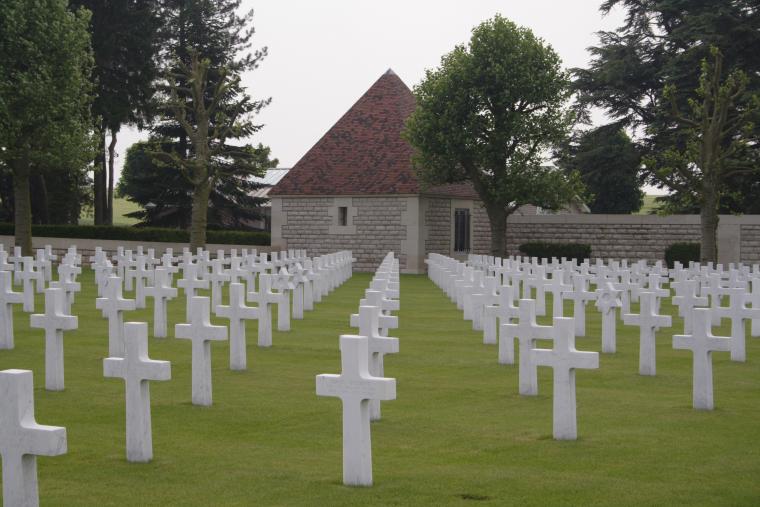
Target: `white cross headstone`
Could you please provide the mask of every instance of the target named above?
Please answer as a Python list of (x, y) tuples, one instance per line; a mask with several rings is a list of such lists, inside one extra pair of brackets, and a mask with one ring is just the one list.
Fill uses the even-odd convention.
[(125, 353), (124, 357), (112, 357), (104, 359), (104, 377), (124, 378), (126, 391), (126, 438), (127, 460), (131, 462), (148, 462), (153, 458), (150, 395), (150, 387), (148, 381), (165, 381), (171, 379), (171, 362), (151, 360), (148, 356), (147, 323), (139, 322), (129, 322), (124, 324)]
[(671, 316), (667, 315), (658, 315), (655, 310), (655, 294), (647, 292), (640, 292), (640, 314), (623, 314), (623, 320), (625, 325), (638, 325), (640, 329), (640, 354), (639, 375), (654, 376), (656, 373), (656, 331), (662, 327), (672, 327), (672, 321)]
[(314, 282), (317, 278), (317, 275), (313, 271), (311, 258), (304, 261), (304, 276), (305, 274), (303, 303), (305, 311), (313, 311), (314, 307)]
[(145, 289), (148, 284), (152, 282), (153, 278), (153, 271), (148, 264), (146, 256), (141, 254), (137, 256), (134, 263), (135, 267), (133, 274), (135, 282), (135, 300), (137, 308), (146, 308), (145, 296), (146, 297)]
[(296, 263), (293, 269), (293, 283), (294, 287), (293, 292), (292, 318), (296, 320), (302, 320), (304, 316), (304, 296), (305, 286), (309, 281), (305, 272), (300, 263)]
[(198, 278), (198, 266), (194, 264), (190, 263), (187, 256), (190, 256), (189, 252), (185, 252), (186, 256), (185, 261), (185, 265), (183, 269), (183, 278), (178, 280), (177, 285), (180, 288), (184, 290), (186, 301), (186, 319), (191, 320), (191, 308), (193, 297), (196, 297), (196, 291), (200, 289), (208, 289), (210, 283), (206, 280), (202, 280)]
[(75, 265), (62, 263), (57, 268), (59, 278), (55, 286), (63, 289), (66, 296), (66, 304), (65, 309), (69, 313), (75, 299), (75, 294), (81, 290), (81, 284), (75, 280), (77, 275), (81, 274), (81, 268)]
[(575, 338), (574, 325), (571, 318), (555, 318), (553, 328), (555, 332), (553, 349), (533, 349), (532, 353), (535, 363), (539, 366), (547, 366), (553, 368), (553, 435), (556, 440), (577, 440), (577, 433), (575, 369), (599, 369), (599, 354), (595, 352), (582, 352), (575, 349)]
[(211, 305), (215, 308), (221, 304), (222, 300), (222, 289), (225, 283), (230, 282), (230, 274), (224, 270), (223, 263), (223, 259), (218, 258), (211, 261), (211, 271), (208, 277), (211, 285)]
[(57, 456), (67, 453), (66, 428), (36, 424), (34, 413), (33, 388), (33, 375), (31, 371), (9, 369), (0, 372), (0, 453), (2, 460), (3, 504), (7, 507), (33, 507), (39, 505), (36, 456)]
[[(752, 309), (760, 309), (760, 277), (754, 276), (751, 281), (751, 291), (749, 295), (749, 301)], [(753, 318), (751, 324), (751, 336), (756, 337), (760, 336), (760, 318)]]
[(14, 343), (13, 311), (12, 304), (23, 304), (23, 294), (13, 291), (11, 273), (7, 271), (0, 271), (0, 349), (14, 349)]
[(125, 311), (135, 310), (136, 306), (135, 300), (131, 299), (126, 299), (122, 297), (122, 279), (117, 276), (112, 276), (107, 279), (104, 291), (104, 297), (96, 299), (96, 308), (101, 310), (104, 317), (108, 319), (109, 357), (123, 357), (124, 352), (123, 323), (123, 315)]
[(618, 297), (621, 291), (615, 289), (612, 283), (606, 281), (605, 286), (596, 290), (597, 298), (595, 305), (602, 315), (602, 352), (607, 353), (616, 353), (616, 326), (617, 322), (616, 309), (622, 306), (622, 302)]
[(573, 318), (576, 336), (580, 337), (585, 336), (586, 320), (586, 316), (585, 307), (587, 302), (595, 299), (595, 294), (587, 290), (586, 283), (586, 276), (574, 274), (573, 277), (573, 290), (569, 292), (563, 293), (563, 298), (573, 300)]
[(712, 335), (710, 309), (704, 308), (695, 308), (693, 314), (693, 329), (690, 335), (673, 335), (673, 348), (679, 350), (693, 350), (693, 405), (694, 409), (710, 410), (714, 409), (713, 394), (712, 351), (730, 351), (731, 345), (731, 338)]
[(164, 267), (158, 267), (154, 269), (153, 279), (154, 277), (153, 286), (145, 287), (145, 296), (154, 298), (154, 320), (153, 324), (154, 330), (154, 337), (158, 337), (162, 338), (167, 336), (167, 301), (176, 298), (178, 291), (176, 288), (171, 287), (170, 275)]
[(210, 341), (222, 341), (227, 339), (227, 327), (210, 325), (210, 302), (208, 297), (194, 296), (191, 302), (190, 323), (175, 324), (175, 338), (192, 340), (192, 403), (196, 405), (208, 406), (212, 405), (212, 386)]
[(23, 312), (33, 312), (35, 303), (33, 282), (36, 281), (39, 285), (39, 273), (35, 272), (33, 268), (33, 259), (30, 257), (23, 257), (22, 259), (23, 271), (16, 271), (15, 274), (16, 279), (23, 282), (22, 289), (23, 287)]
[(230, 333), (229, 337), (230, 343), (230, 370), (245, 370), (247, 366), (246, 341), (246, 333), (245, 320), (259, 319), (259, 309), (254, 307), (249, 307), (245, 305), (246, 299), (245, 286), (240, 283), (231, 283), (229, 286), (229, 305), (216, 305), (215, 312), (217, 316), (229, 319), (230, 323)]
[(290, 331), (290, 294), (294, 288), (294, 286), (291, 281), (292, 275), (290, 275), (285, 267), (281, 267), (278, 274), (274, 275), (272, 288), (279, 291), (280, 297), (278, 301), (278, 312), (277, 327), (278, 331)]
[(760, 309), (753, 309), (746, 306), (748, 295), (745, 289), (741, 288), (729, 288), (724, 291), (729, 297), (729, 307), (719, 307), (713, 310), (714, 313), (718, 313), (721, 318), (728, 318), (731, 322), (731, 361), (746, 362), (746, 346), (745, 323), (748, 320), (760, 318)]
[(514, 306), (514, 287), (509, 285), (504, 285), (499, 288), (498, 305), (487, 305), (484, 310), (484, 331), (483, 344), (497, 344), (497, 334), (500, 336), (503, 332), (503, 324), (509, 323), (511, 319), (517, 317), (517, 307)]
[(564, 295), (572, 291), (573, 287), (574, 286), (564, 283), (564, 278), (562, 270), (557, 269), (553, 271), (551, 280), (545, 284), (545, 292), (552, 293), (553, 305), (553, 317), (560, 317), (564, 315)]
[[(398, 353), (399, 349), (399, 339), (394, 337), (381, 336), (379, 333), (380, 326), (379, 322), (380, 314), (380, 308), (376, 306), (360, 306), (358, 314), (352, 315), (351, 323), (352, 327), (358, 327), (359, 331), (358, 335), (368, 337), (369, 364), (369, 373), (373, 376), (380, 377), (384, 377), (384, 355), (389, 354)], [(380, 400), (370, 400), (370, 420), (375, 421), (381, 418)], [(355, 323), (353, 318), (355, 315), (357, 318)]]
[(535, 301), (530, 299), (520, 299), (518, 309), (518, 322), (502, 324), (503, 334), (500, 338), (499, 349), (499, 364), (514, 364), (514, 339), (518, 338), (519, 348), (519, 394), (532, 396), (538, 394), (537, 373), (537, 367), (530, 352), (535, 346), (536, 339), (551, 339), (555, 336), (552, 326), (537, 325), (536, 316)]
[(247, 297), (248, 301), (256, 303), (259, 310), (258, 321), (258, 346), (263, 347), (268, 347), (272, 346), (272, 315), (271, 306), (279, 301), (282, 295), (271, 291), (271, 275), (261, 273), (259, 281), (258, 292), (248, 292)]
[(677, 306), (679, 315), (683, 318), (684, 328), (684, 334), (690, 334), (692, 331), (692, 320), (695, 307), (708, 305), (708, 298), (705, 296), (697, 296), (698, 281), (692, 280), (685, 280), (682, 282), (675, 282), (671, 285), (677, 288), (679, 293), (672, 298), (672, 303)]
[(63, 311), (64, 301), (64, 294), (61, 288), (47, 288), (45, 292), (45, 314), (32, 314), (30, 327), (44, 329), (45, 333), (45, 386), (47, 390), (54, 391), (64, 390), (64, 365), (63, 342), (63, 331), (78, 329), (78, 317), (69, 315), (65, 315)]
[(372, 486), (372, 464), (369, 407), (368, 400), (392, 400), (396, 398), (396, 379), (373, 377), (368, 370), (368, 338), (359, 336), (342, 335), (340, 339), (342, 373), (338, 375), (325, 374), (316, 376), (316, 392), (318, 396), (339, 397), (342, 401), (343, 413), (343, 481), (346, 486)]

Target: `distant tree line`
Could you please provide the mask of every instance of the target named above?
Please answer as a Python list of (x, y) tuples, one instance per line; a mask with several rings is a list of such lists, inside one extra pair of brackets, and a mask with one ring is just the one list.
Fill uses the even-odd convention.
[[(267, 147), (240, 144), (262, 128), (252, 119), (270, 100), (252, 100), (240, 83), (241, 73), (255, 69), (266, 55), (266, 49), (251, 51), (253, 13), (238, 14), (241, 0), (11, 0), (0, 3), (0, 220), (15, 222), (17, 241), (27, 252), (31, 247), (31, 223), (76, 223), (83, 211), (92, 209), (95, 225), (113, 224), (113, 200), (117, 185), (114, 173), (118, 136), (123, 126), (132, 125), (150, 132), (150, 141), (133, 149), (143, 154), (139, 167), (126, 167), (127, 178), (119, 188), (121, 194), (143, 205), (153, 202), (156, 206), (138, 216), (146, 226), (164, 223), (190, 228), (194, 245), (205, 243), (206, 215), (211, 214), (213, 225), (223, 228), (241, 227), (257, 215), (258, 200), (248, 195), (257, 186), (249, 180), (275, 164)], [(150, 187), (139, 186), (138, 181), (149, 182)]]

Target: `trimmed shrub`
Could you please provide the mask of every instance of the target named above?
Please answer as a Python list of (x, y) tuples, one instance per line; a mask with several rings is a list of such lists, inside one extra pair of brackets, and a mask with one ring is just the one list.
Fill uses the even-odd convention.
[(665, 260), (669, 269), (673, 268), (675, 262), (679, 262), (684, 266), (688, 266), (690, 261), (699, 262), (700, 258), (701, 248), (699, 243), (673, 243), (665, 251)]
[(576, 259), (580, 261), (591, 258), (591, 245), (575, 243), (565, 243), (529, 242), (519, 246), (520, 252), (527, 256), (532, 257), (551, 259), (553, 257), (560, 258), (564, 257), (568, 259)]
[[(189, 232), (185, 230), (164, 228), (110, 226), (69, 225), (32, 225), (32, 236), (45, 237), (94, 239), (155, 242), (168, 242), (185, 243), (189, 242)], [(207, 230), (207, 242), (213, 244), (264, 245), (270, 245), (270, 233), (226, 230)], [(14, 235), (14, 224), (0, 224), (0, 235)]]

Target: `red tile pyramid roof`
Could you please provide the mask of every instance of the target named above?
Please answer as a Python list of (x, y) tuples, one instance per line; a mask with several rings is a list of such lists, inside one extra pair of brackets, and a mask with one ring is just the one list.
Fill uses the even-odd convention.
[[(344, 195), (417, 194), (421, 192), (420, 185), (412, 167), (411, 158), (414, 150), (401, 136), (405, 121), (415, 108), (415, 99), (411, 91), (390, 68), (369, 89), (297, 163), (281, 181), (270, 191), (270, 195)], [(444, 194), (462, 197), (473, 197), (474, 193), (469, 185), (447, 185)], [(441, 193), (429, 188), (425, 193)]]

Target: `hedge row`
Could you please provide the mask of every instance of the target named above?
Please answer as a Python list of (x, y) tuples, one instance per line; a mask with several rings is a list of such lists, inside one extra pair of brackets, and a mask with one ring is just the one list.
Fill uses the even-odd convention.
[[(94, 239), (132, 241), (189, 243), (189, 232), (184, 230), (164, 228), (109, 226), (69, 225), (32, 225), (32, 236), (45, 237)], [(258, 232), (219, 230), (207, 230), (207, 242), (211, 244), (270, 245), (270, 232)], [(0, 235), (14, 235), (14, 224), (0, 224)]]
[(575, 259), (582, 261), (591, 257), (591, 245), (586, 244), (570, 243), (561, 244), (559, 243), (535, 242), (520, 244), (519, 249), (525, 256), (550, 259), (554, 257), (558, 258)]
[(665, 259), (669, 269), (673, 268), (675, 262), (679, 262), (684, 266), (689, 266), (690, 261), (699, 262), (700, 258), (701, 248), (699, 243), (673, 243), (665, 250)]

